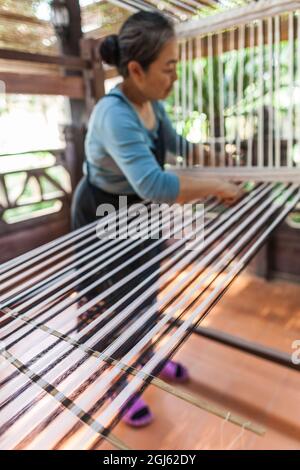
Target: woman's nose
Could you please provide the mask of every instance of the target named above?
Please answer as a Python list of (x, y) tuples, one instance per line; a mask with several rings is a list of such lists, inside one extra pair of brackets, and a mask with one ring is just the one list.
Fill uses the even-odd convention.
[(178, 75), (176, 70), (175, 69), (172, 79), (172, 83), (176, 82), (178, 79)]

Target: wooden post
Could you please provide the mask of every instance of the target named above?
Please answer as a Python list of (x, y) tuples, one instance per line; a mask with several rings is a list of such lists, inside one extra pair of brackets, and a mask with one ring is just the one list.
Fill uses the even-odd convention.
[[(87, 122), (87, 117), (85, 99), (76, 99), (70, 98), (71, 125), (66, 126), (64, 130), (66, 141), (66, 162), (71, 176), (72, 190), (74, 190), (82, 175), (82, 165), (85, 157), (84, 152), (84, 140)], [(82, 37), (81, 20), (81, 13), (79, 0), (65, 0), (65, 4), (69, 12), (70, 22), (67, 34), (58, 37), (61, 55), (70, 55), (80, 57), (80, 42)], [(77, 70), (63, 70), (63, 73), (68, 76), (82, 76), (82, 72)]]
[(99, 47), (101, 40), (97, 40), (90, 38), (81, 40), (81, 58), (86, 61), (90, 62), (90, 68), (86, 70), (84, 76), (85, 80), (86, 100), (86, 108), (88, 116), (89, 116), (93, 108), (97, 102), (105, 93), (105, 88), (104, 84), (105, 80), (105, 75), (101, 60), (99, 54)]
[(71, 182), (71, 186), (73, 191), (80, 180), (82, 176), (82, 169), (84, 153), (84, 143), (86, 131), (85, 127), (77, 128), (73, 125), (65, 125), (64, 128), (64, 135), (66, 143), (65, 156), (66, 165), (68, 170), (70, 174)]

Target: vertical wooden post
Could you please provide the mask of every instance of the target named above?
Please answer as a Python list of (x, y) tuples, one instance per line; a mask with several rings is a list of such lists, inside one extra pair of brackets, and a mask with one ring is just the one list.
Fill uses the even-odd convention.
[(70, 21), (67, 36), (59, 37), (62, 52), (66, 55), (80, 56), (80, 39), (82, 38), (81, 17), (81, 12), (79, 0), (65, 0), (65, 4), (67, 9), (68, 9)]
[(86, 108), (88, 116), (89, 116), (93, 108), (97, 102), (105, 93), (105, 85), (104, 87), (105, 77), (104, 70), (100, 59), (99, 50), (100, 41), (90, 38), (81, 40), (81, 58), (88, 62), (90, 64), (90, 68), (85, 71), (85, 78), (86, 100)]
[(65, 154), (66, 165), (68, 170), (70, 174), (72, 191), (73, 192), (76, 187), (82, 176), (82, 170), (85, 153), (84, 148), (84, 143), (86, 132), (85, 127), (77, 127), (73, 125), (64, 125), (64, 135), (66, 143)]
[[(64, 131), (66, 142), (66, 146), (65, 155), (67, 166), (71, 176), (72, 190), (74, 190), (82, 175), (82, 167), (85, 156), (84, 153), (84, 140), (86, 131), (87, 119), (85, 99), (69, 99), (71, 118), (71, 123), (65, 126)], [(61, 55), (70, 55), (80, 57), (80, 42), (82, 37), (81, 20), (81, 12), (79, 0), (64, 0), (69, 13), (70, 21), (67, 34), (58, 37), (60, 48)], [(70, 70), (63, 70), (64, 75), (82, 75), (82, 71)]]
[[(70, 22), (67, 35), (59, 37), (60, 50), (63, 55), (70, 55), (80, 57), (80, 42), (82, 37), (81, 22), (81, 13), (79, 0), (65, 0), (66, 6), (69, 12)], [(84, 100), (70, 99), (70, 103), (72, 123), (75, 127), (80, 127), (85, 124), (85, 104)], [(68, 70), (63, 72), (68, 76), (73, 75), (81, 75), (81, 71), (72, 71)]]

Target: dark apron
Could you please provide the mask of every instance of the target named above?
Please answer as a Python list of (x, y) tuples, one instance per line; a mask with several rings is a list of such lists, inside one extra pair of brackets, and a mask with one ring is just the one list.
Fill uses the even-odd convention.
[[(76, 189), (74, 194), (71, 213), (72, 223), (72, 228), (77, 229), (101, 218), (96, 218), (96, 210), (99, 205), (105, 203), (111, 204), (118, 209), (119, 205), (119, 198), (120, 194), (114, 194), (108, 193), (97, 187), (92, 184), (89, 179), (89, 165), (87, 161), (87, 176), (83, 177)], [(139, 276), (128, 282), (123, 286), (100, 302), (92, 309), (82, 315), (79, 319), (79, 330), (83, 327), (129, 292), (152, 273), (159, 268), (159, 263), (155, 263), (150, 268), (143, 270)], [(155, 247), (111, 277), (84, 296), (88, 299), (94, 297), (119, 281), (136, 269), (142, 266), (149, 260), (158, 254), (162, 248), (162, 244)], [(111, 271), (125, 261), (132, 258), (136, 253), (140, 253), (142, 249), (151, 246), (155, 240), (149, 239), (144, 241), (114, 262), (110, 263), (108, 267), (100, 269), (97, 274), (90, 277), (84, 282), (79, 283), (77, 290), (79, 291), (93, 282), (101, 276)], [(120, 335), (122, 331), (130, 325), (130, 320), (132, 320), (146, 308), (154, 303), (158, 294), (156, 292), (149, 297), (137, 308), (126, 322), (118, 327), (112, 334), (108, 342), (104, 340), (94, 348), (102, 350), (111, 342), (112, 338)], [(166, 147), (164, 139), (163, 124), (159, 121), (158, 133), (154, 153), (156, 159), (163, 170), (165, 160), (165, 151)], [(126, 348), (116, 353), (116, 357), (125, 354), (142, 336), (154, 324), (157, 319), (157, 313), (152, 316), (146, 326), (129, 342), (132, 344), (126, 344)], [(142, 288), (142, 289), (132, 296), (113, 313), (116, 314), (121, 311), (128, 305), (133, 302), (135, 298), (149, 287), (159, 280), (157, 275)], [(128, 207), (135, 203), (143, 201), (136, 193), (132, 195), (127, 195), (127, 205)], [(104, 97), (116, 96), (123, 100), (122, 97), (116, 94), (109, 94)], [(82, 246), (81, 250), (86, 246)]]

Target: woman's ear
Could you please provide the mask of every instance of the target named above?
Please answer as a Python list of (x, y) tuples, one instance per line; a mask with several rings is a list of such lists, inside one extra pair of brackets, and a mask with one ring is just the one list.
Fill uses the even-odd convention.
[(145, 74), (145, 73), (141, 65), (136, 61), (130, 61), (127, 66), (128, 70), (129, 76), (139, 81), (144, 78)]

